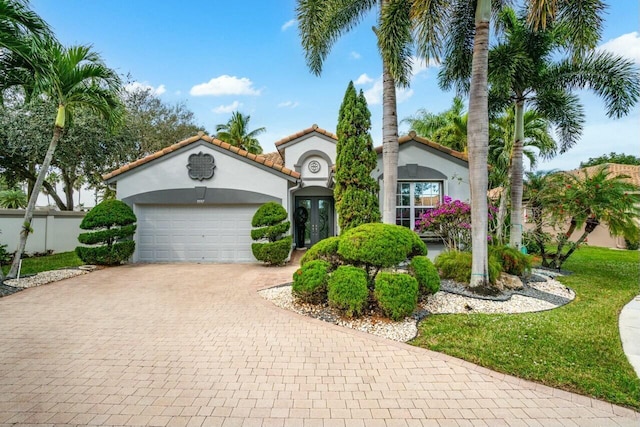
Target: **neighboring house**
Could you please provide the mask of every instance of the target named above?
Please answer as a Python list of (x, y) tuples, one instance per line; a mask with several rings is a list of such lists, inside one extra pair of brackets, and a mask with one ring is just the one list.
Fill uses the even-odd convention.
[[(309, 247), (318, 241), (337, 234), (337, 220), (332, 190), (337, 136), (315, 125), (274, 143), (278, 152), (254, 155), (211, 137), (199, 134), (116, 170), (104, 176), (107, 183), (116, 186), (117, 198), (132, 206), (138, 218), (134, 262), (253, 262), (250, 233), (253, 214), (262, 203), (273, 201), (282, 204), (290, 215), (293, 236), (297, 236), (294, 212), (301, 206), (306, 209), (305, 240), (296, 245)], [(461, 200), (469, 200), (468, 165), (466, 156), (419, 137), (413, 133), (400, 139), (399, 153), (397, 223), (411, 227), (421, 213), (437, 204), (445, 194)], [(382, 151), (378, 148), (378, 164), (372, 175), (382, 184)]]

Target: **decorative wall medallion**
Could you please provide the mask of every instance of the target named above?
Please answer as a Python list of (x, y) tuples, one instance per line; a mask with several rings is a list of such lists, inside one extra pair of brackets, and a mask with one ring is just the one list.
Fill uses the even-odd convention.
[(212, 155), (199, 152), (199, 153), (190, 155), (188, 158), (188, 162), (187, 167), (189, 171), (189, 177), (192, 179), (201, 181), (205, 179), (209, 179), (213, 177), (215, 168), (214, 159)]
[(314, 173), (314, 174), (319, 172), (321, 168), (321, 164), (316, 160), (311, 160), (313, 161), (309, 162), (308, 168), (310, 172)]

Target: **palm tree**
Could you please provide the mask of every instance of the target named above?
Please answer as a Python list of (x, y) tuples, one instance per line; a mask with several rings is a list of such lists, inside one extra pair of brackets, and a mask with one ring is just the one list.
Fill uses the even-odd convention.
[(216, 129), (217, 133), (216, 138), (225, 142), (254, 154), (261, 154), (263, 151), (256, 137), (267, 130), (263, 127), (250, 131), (248, 129), (250, 119), (250, 115), (244, 115), (237, 111), (232, 113), (231, 117), (226, 124), (217, 124)]
[[(590, 174), (587, 168), (575, 173), (564, 173), (555, 175), (556, 185), (548, 187), (551, 194), (547, 194), (546, 202), (544, 207), (560, 225), (565, 224), (569, 218), (567, 231), (558, 234), (556, 253), (547, 254), (543, 259), (543, 265), (560, 269), (562, 265), (585, 240), (590, 233), (601, 223), (606, 223), (611, 234), (615, 236), (623, 236), (627, 238), (637, 238), (639, 230), (637, 221), (640, 217), (640, 187), (628, 181), (630, 177), (625, 175), (612, 176), (607, 165), (603, 165)], [(584, 225), (585, 229), (576, 242), (568, 242), (575, 230), (580, 229)], [(563, 253), (567, 245), (569, 249)]]
[(511, 223), (510, 246), (520, 248), (522, 238), (522, 216), (524, 119), (527, 104), (540, 116), (548, 120), (556, 127), (562, 152), (577, 142), (581, 134), (584, 117), (582, 107), (574, 90), (589, 88), (604, 99), (608, 115), (618, 118), (628, 113), (637, 101), (640, 94), (640, 76), (632, 61), (604, 52), (589, 52), (586, 56), (556, 60), (557, 51), (564, 46), (564, 33), (550, 25), (546, 30), (534, 30), (527, 25), (525, 16), (517, 17), (513, 9), (505, 8), (500, 15), (500, 23), (505, 30), (504, 38), (490, 50), (489, 69), (489, 79), (492, 84), (492, 95), (503, 103), (511, 103), (515, 109), (511, 196)]
[(28, 3), (23, 0), (0, 0), (0, 50), (1, 54), (0, 57), (3, 61), (13, 54), (17, 55), (29, 63), (35, 68), (38, 63), (34, 59), (32, 54), (34, 46), (32, 36), (38, 37), (52, 37), (50, 29), (46, 23), (34, 12), (28, 8)]
[(435, 114), (431, 113), (424, 109), (421, 109), (413, 116), (403, 119), (401, 123), (408, 123), (412, 129), (419, 135), (452, 149), (462, 152), (466, 152), (467, 148), (467, 122), (468, 118), (462, 98), (455, 96), (451, 108), (443, 112)]
[(36, 95), (48, 98), (56, 102), (58, 106), (51, 141), (40, 169), (26, 209), (20, 239), (8, 277), (15, 277), (31, 227), (31, 223), (37, 198), (50, 165), (57, 145), (68, 121), (76, 107), (85, 107), (100, 115), (113, 124), (118, 123), (123, 115), (119, 95), (121, 84), (118, 75), (104, 64), (100, 56), (88, 46), (73, 46), (68, 48), (64, 47), (54, 40), (48, 39), (43, 44), (39, 57), (35, 59), (41, 64), (42, 72), (35, 73), (35, 81), (30, 86)]
[(395, 203), (397, 187), (398, 145), (398, 128), (396, 94), (396, 85), (408, 86), (411, 74), (411, 48), (412, 40), (410, 14), (411, 3), (403, 0), (298, 0), (296, 9), (300, 35), (308, 66), (315, 75), (321, 75), (323, 63), (337, 39), (349, 31), (373, 10), (378, 14), (378, 25), (374, 30), (382, 59), (383, 77), (383, 189), (383, 223), (395, 224)]

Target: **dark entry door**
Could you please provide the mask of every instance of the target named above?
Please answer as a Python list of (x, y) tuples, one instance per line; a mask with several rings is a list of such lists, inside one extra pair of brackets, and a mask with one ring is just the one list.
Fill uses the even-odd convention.
[[(304, 225), (296, 221), (296, 247), (310, 247), (321, 240), (334, 235), (333, 214), (333, 197), (308, 196), (296, 197), (296, 209), (303, 206), (307, 211), (308, 217)], [(304, 241), (301, 241), (302, 235), (298, 231), (300, 227), (304, 227)]]

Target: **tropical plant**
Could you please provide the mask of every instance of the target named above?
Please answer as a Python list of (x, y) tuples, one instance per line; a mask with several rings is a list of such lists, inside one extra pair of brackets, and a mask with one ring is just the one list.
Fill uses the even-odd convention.
[(7, 209), (24, 209), (27, 205), (27, 199), (26, 195), (22, 190), (18, 189), (10, 189), (6, 190), (0, 191), (0, 207)]
[(583, 110), (575, 91), (579, 89), (590, 89), (604, 100), (608, 116), (618, 118), (628, 113), (640, 97), (640, 75), (632, 61), (603, 51), (588, 51), (586, 56), (557, 59), (557, 54), (566, 44), (565, 28), (550, 24), (546, 29), (537, 29), (529, 27), (526, 15), (518, 16), (511, 8), (505, 8), (500, 15), (500, 24), (504, 30), (504, 35), (498, 44), (491, 49), (489, 56), (489, 77), (492, 94), (501, 103), (515, 105), (515, 133), (511, 171), (511, 222), (510, 245), (517, 248), (521, 246), (522, 228), (522, 208), (523, 174), (522, 152), (525, 138), (524, 131), (524, 115), (528, 104), (542, 117), (556, 126), (562, 152), (579, 141), (584, 120)]
[[(472, 253), (465, 251), (453, 251), (444, 251), (436, 257), (434, 263), (440, 274), (440, 277), (453, 280), (460, 283), (467, 284), (471, 284), (472, 274)], [(496, 282), (502, 271), (502, 267), (500, 261), (491, 253), (488, 258), (489, 262), (489, 284), (480, 287), (476, 286), (469, 286), (470, 290), (477, 293), (487, 293), (497, 292), (497, 289), (491, 289)]]
[(284, 235), (290, 230), (290, 222), (286, 220), (288, 214), (284, 208), (279, 204), (275, 202), (269, 202), (264, 204), (257, 210), (252, 219), (252, 227), (258, 227), (251, 230), (251, 238), (258, 242), (251, 244), (252, 252), (255, 258), (270, 265), (282, 265), (288, 257), (291, 250), (292, 240), (292, 235)]
[(381, 221), (377, 194), (379, 189), (377, 182), (371, 177), (371, 173), (376, 166), (377, 157), (373, 149), (372, 139), (369, 133), (371, 125), (370, 120), (370, 114), (362, 90), (358, 96), (352, 81), (347, 88), (340, 110), (337, 129), (336, 164), (334, 194), (341, 233), (362, 224)]
[(51, 142), (42, 163), (26, 209), (23, 228), (20, 234), (20, 239), (8, 277), (15, 277), (25, 247), (36, 202), (53, 157), (56, 147), (73, 112), (74, 108), (85, 107), (100, 115), (112, 124), (116, 124), (120, 121), (122, 110), (118, 95), (121, 89), (119, 76), (104, 64), (99, 55), (86, 46), (64, 47), (54, 40), (49, 39), (44, 42), (37, 60), (45, 71), (36, 74), (31, 85), (21, 82), (22, 87), (32, 90), (33, 94), (50, 99), (58, 105)]
[(77, 246), (75, 252), (84, 263), (103, 265), (116, 265), (128, 261), (135, 249), (135, 242), (132, 238), (136, 229), (135, 223), (137, 219), (132, 209), (122, 201), (116, 200), (110, 200), (99, 203), (87, 213), (80, 224), (80, 229), (92, 231), (85, 233), (81, 233), (78, 237), (78, 241), (82, 244), (91, 246)]
[(249, 131), (250, 115), (245, 115), (237, 111), (232, 113), (231, 117), (226, 124), (218, 124), (216, 127), (216, 138), (229, 144), (254, 154), (261, 154), (263, 150), (257, 138), (257, 136), (267, 131), (264, 127)]
[[(558, 233), (555, 252), (543, 254), (543, 266), (560, 269), (563, 264), (600, 224), (606, 223), (611, 234), (615, 236), (623, 236), (629, 239), (637, 238), (640, 232), (637, 221), (640, 217), (640, 187), (629, 182), (626, 175), (613, 175), (604, 164), (591, 174), (585, 168), (577, 173), (563, 173), (555, 175), (556, 185), (552, 187), (553, 195), (547, 197), (546, 211), (551, 215), (558, 227), (566, 227), (565, 231)], [(569, 240), (576, 230), (580, 230), (583, 225), (585, 229), (575, 242)]]
[(529, 237), (534, 244), (526, 246), (534, 249), (530, 252), (540, 254), (544, 259), (546, 250), (546, 246), (550, 241), (550, 235), (544, 230), (552, 225), (547, 215), (545, 215), (545, 208), (550, 205), (561, 202), (555, 198), (557, 180), (553, 179), (556, 170), (546, 171), (527, 172), (524, 188), (524, 196), (528, 201), (529, 217), (529, 221), (534, 224), (534, 228), (529, 233)]
[(406, 123), (419, 135), (440, 144), (460, 152), (466, 152), (467, 148), (467, 124), (468, 116), (465, 110), (464, 100), (456, 95), (453, 100), (452, 106), (447, 110), (440, 113), (431, 113), (424, 109), (421, 109), (415, 114), (402, 120), (402, 123)]
[(296, 10), (299, 31), (308, 66), (314, 74), (320, 75), (325, 60), (335, 42), (344, 34), (348, 32), (372, 10), (378, 13), (378, 26), (374, 28), (382, 61), (383, 77), (383, 135), (382, 139), (383, 153), (383, 202), (382, 213), (384, 223), (395, 224), (395, 198), (397, 183), (398, 149), (398, 132), (396, 94), (396, 86), (408, 86), (411, 75), (411, 48), (412, 40), (410, 14), (411, 3), (403, 0), (381, 0), (377, 1), (349, 0), (298, 0)]
[(607, 163), (623, 164), (630, 165), (640, 165), (640, 157), (632, 155), (629, 155), (622, 153), (619, 154), (612, 151), (609, 155), (605, 154), (594, 158), (590, 158), (585, 162), (581, 162), (579, 167), (582, 168), (599, 165)]

